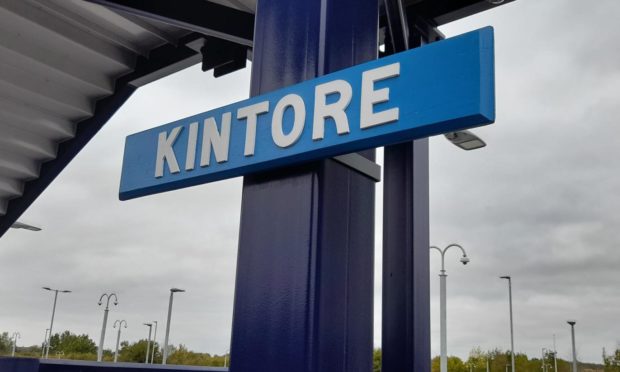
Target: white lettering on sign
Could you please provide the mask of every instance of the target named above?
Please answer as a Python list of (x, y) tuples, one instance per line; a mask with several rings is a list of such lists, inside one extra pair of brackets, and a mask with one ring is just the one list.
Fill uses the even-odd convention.
[(200, 165), (202, 167), (208, 166), (210, 162), (211, 149), (213, 148), (213, 150), (217, 163), (228, 161), (228, 153), (230, 140), (231, 118), (231, 112), (226, 112), (222, 114), (221, 127), (221, 133), (218, 131), (216, 122), (214, 118), (210, 117), (204, 120), (203, 127), (203, 135)]
[(384, 88), (376, 90), (374, 88), (375, 82), (399, 76), (400, 72), (400, 62), (362, 72), (361, 102), (360, 103), (360, 127), (363, 129), (395, 121), (399, 119), (399, 108), (397, 107), (378, 112), (374, 112), (374, 105), (389, 101), (389, 88)]
[(255, 150), (256, 130), (258, 115), (269, 112), (269, 101), (264, 101), (256, 104), (240, 108), (237, 112), (237, 119), (246, 119), (246, 133), (244, 151), (244, 156), (253, 156)]
[(164, 162), (168, 163), (169, 170), (171, 174), (179, 173), (180, 171), (176, 157), (172, 147), (183, 127), (175, 127), (168, 136), (165, 131), (159, 133), (157, 151), (155, 171), (155, 177), (159, 178), (163, 177), (164, 171)]
[[(313, 132), (312, 136), (313, 140), (321, 140), (324, 138), (325, 124), (325, 119), (331, 117), (334, 121), (336, 125), (336, 130), (339, 135), (347, 134), (350, 132), (348, 118), (345, 111), (351, 101), (352, 95), (352, 89), (350, 84), (343, 80), (336, 80), (315, 86), (315, 100), (313, 126)], [(340, 94), (339, 99), (331, 104), (327, 104), (327, 97), (333, 94)]]
[[(350, 133), (349, 119), (346, 111), (352, 101), (353, 93), (351, 84), (344, 80), (338, 79), (314, 86), (314, 105), (312, 129), (312, 140), (317, 141), (325, 139), (325, 123), (329, 117), (334, 121), (337, 135), (346, 135)], [(396, 121), (399, 117), (399, 108), (395, 107), (374, 113), (375, 105), (389, 101), (390, 92), (388, 87), (375, 90), (375, 83), (387, 79), (400, 76), (400, 63), (394, 63), (389, 65), (362, 72), (362, 79), (360, 97), (360, 128), (364, 129)], [(295, 144), (300, 138), (306, 122), (306, 105), (302, 97), (296, 94), (289, 94), (280, 98), (274, 108), (271, 120), (271, 132), (273, 143), (280, 148), (286, 148)], [(215, 117), (208, 117), (202, 123), (202, 143), (200, 151), (200, 167), (209, 167), (212, 151), (217, 163), (228, 162), (231, 130), (231, 112), (224, 112), (221, 117), (221, 125), (219, 131)], [(259, 115), (269, 113), (270, 101), (263, 101), (240, 108), (236, 111), (237, 119), (246, 121), (244, 156), (249, 157), (255, 154), (257, 128)], [(170, 173), (175, 174), (180, 172), (176, 156), (173, 147), (183, 127), (176, 127), (169, 133), (159, 132), (155, 174), (156, 179), (164, 176), (164, 163), (167, 163)], [(191, 171), (195, 169), (199, 130), (199, 122), (191, 122), (189, 126), (184, 171)], [(291, 128), (285, 134), (284, 117), (287, 112), (293, 118)], [(328, 96), (338, 95), (337, 99), (328, 103)]]
[[(293, 94), (289, 94), (281, 98), (274, 109), (272, 120), (272, 139), (277, 146), (284, 148), (291, 146), (298, 140), (302, 133), (305, 121), (306, 113), (305, 105), (303, 100), (299, 95)], [(285, 111), (290, 107), (293, 111), (294, 118), (293, 123), (293, 127), (289, 133), (285, 135), (282, 122)]]
[(198, 133), (198, 128), (199, 122), (192, 122), (189, 126), (189, 131), (188, 144), (186, 154), (186, 160), (185, 171), (192, 171), (195, 167), (195, 159), (197, 143)]

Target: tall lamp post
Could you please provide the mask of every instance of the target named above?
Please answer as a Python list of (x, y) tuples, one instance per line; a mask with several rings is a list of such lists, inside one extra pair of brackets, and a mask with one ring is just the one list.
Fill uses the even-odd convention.
[(153, 339), (153, 346), (151, 354), (151, 364), (153, 364), (155, 352), (156, 350), (156, 340), (157, 334), (158, 322), (157, 321), (153, 321), (153, 322), (155, 325)]
[(571, 334), (572, 346), (573, 364), (572, 362), (573, 368), (573, 372), (577, 372), (577, 359), (575, 341), (575, 334), (574, 327), (576, 323), (576, 321), (572, 320), (567, 321), (567, 322), (571, 327)]
[(46, 344), (47, 346), (48, 335), (49, 329), (48, 327), (45, 331), (44, 339), (42, 345), (42, 349), (41, 358), (43, 358), (45, 354)]
[(109, 294), (105, 293), (101, 295), (101, 296), (97, 305), (101, 306), (105, 297), (106, 301), (106, 306), (104, 310), (103, 322), (98, 351), (97, 361), (100, 362), (102, 361), (103, 351), (104, 342), (108, 316), (109, 308), (109, 304), (112, 297), (114, 297), (114, 306), (118, 305), (118, 301), (117, 297), (115, 293), (111, 293)]
[(450, 244), (443, 249), (443, 250), (435, 246), (431, 246), (430, 249), (434, 249), (440, 252), (441, 256), (441, 268), (439, 276), (440, 278), (440, 349), (440, 372), (447, 372), (447, 344), (446, 299), (446, 281), (447, 275), (445, 269), (444, 257), (447, 250), (453, 247), (459, 248), (463, 253), (460, 261), (464, 266), (470, 261), (463, 247), (458, 244)]
[(119, 350), (120, 339), (122, 326), (124, 325), (125, 328), (127, 328), (127, 322), (124, 320), (116, 320), (114, 324), (113, 323), (113, 328), (117, 328), (116, 327), (118, 323), (118, 328), (116, 345), (114, 359), (114, 363), (117, 363)]
[(163, 349), (163, 353), (162, 364), (166, 364), (167, 359), (169, 350), (168, 351), (169, 334), (170, 330), (171, 314), (173, 301), (173, 297), (174, 293), (181, 292), (185, 292), (184, 289), (175, 288), (171, 288), (170, 290), (169, 305), (167, 317), (166, 329), (164, 342)]
[(509, 298), (509, 303), (510, 325), (511, 347), (511, 372), (516, 372), (515, 367), (514, 341), (513, 315), (512, 299), (511, 280), (511, 276), (502, 276), (499, 278), (508, 280)]
[(13, 342), (12, 349), (12, 357), (16, 356), (15, 355), (16, 348), (16, 344), (17, 338), (21, 338), (21, 334), (18, 332), (14, 332), (12, 335)]
[(49, 334), (47, 340), (46, 346), (45, 357), (47, 359), (49, 355), (50, 343), (53, 332), (53, 327), (56, 305), (57, 301), (58, 293), (69, 293), (72, 291), (68, 290), (53, 289), (49, 287), (42, 287), (43, 289), (48, 291), (52, 291), (55, 293), (52, 313), (50, 326), (49, 330)]
[(148, 364), (149, 360), (149, 353), (151, 337), (153, 323), (143, 323), (144, 325), (149, 327), (149, 331), (147, 343), (147, 347), (145, 360), (145, 364)]
[(554, 333), (553, 336), (553, 343), (554, 349), (553, 353), (554, 361), (554, 372), (556, 372), (558, 371), (557, 362), (557, 356), (556, 341), (556, 337)]

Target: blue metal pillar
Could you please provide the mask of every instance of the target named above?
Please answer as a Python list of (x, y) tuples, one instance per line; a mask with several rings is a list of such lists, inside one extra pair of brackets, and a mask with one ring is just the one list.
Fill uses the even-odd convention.
[[(383, 233), (382, 332), (382, 372), (430, 372), (430, 298), (429, 239), (429, 159), (428, 138), (384, 147), (384, 197)], [(429, 38), (422, 34), (413, 26), (409, 31), (406, 24), (396, 25), (390, 24), (393, 38), (391, 44), (392, 52), (399, 52), (406, 48), (420, 47)], [(386, 1), (386, 7), (390, 12), (390, 5), (397, 5), (399, 1)], [(404, 29), (405, 36), (410, 36), (404, 41), (399, 33)]]
[[(231, 372), (275, 371), (367, 372), (372, 370), (373, 323), (374, 203), (374, 181), (331, 160), (327, 160), (291, 169), (281, 169), (244, 178), (231, 348)], [(259, 0), (258, 5), (254, 41), (251, 94), (255, 95), (377, 58), (378, 0), (327, 0), (313, 1)], [(362, 154), (374, 160), (374, 150)]]
[(384, 227), (383, 250), (382, 367), (383, 372), (430, 372), (430, 308), (429, 279), (428, 164), (428, 138), (414, 142), (385, 147), (384, 176)]

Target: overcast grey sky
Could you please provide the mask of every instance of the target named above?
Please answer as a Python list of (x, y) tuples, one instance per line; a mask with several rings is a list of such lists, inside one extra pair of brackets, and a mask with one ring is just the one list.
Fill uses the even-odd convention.
[[(497, 279), (500, 274), (513, 275), (516, 350), (537, 357), (542, 347), (551, 347), (556, 333), (559, 356), (570, 359), (570, 340), (567, 319), (577, 319), (577, 351), (582, 360), (599, 362), (602, 347), (613, 348), (620, 340), (620, 215), (619, 132), (617, 128), (620, 115), (620, 1), (522, 0), (441, 28), (449, 37), (490, 24), (496, 29), (497, 123), (475, 131), (489, 144), (485, 149), (464, 153), (440, 137), (431, 138), (431, 243), (443, 246), (453, 242), (462, 243), (472, 260), (468, 266), (459, 265), (457, 252), (447, 254), (448, 288), (448, 351), (464, 358), (473, 347), (509, 349), (507, 282)], [(110, 325), (118, 318), (129, 322), (122, 338), (133, 341), (147, 336), (146, 321), (159, 320), (161, 343), (170, 286), (188, 289), (176, 296), (171, 341), (195, 350), (221, 354), (229, 348), (241, 188), (240, 178), (122, 202), (117, 197), (125, 135), (247, 98), (249, 69), (216, 80), (196, 66), (140, 89), (22, 217), (24, 221), (45, 227), (42, 232), (10, 231), (0, 240), (0, 331), (21, 331), (21, 345), (40, 343), (49, 324), (53, 295), (40, 289), (41, 285), (74, 290), (59, 298), (54, 329), (88, 334), (97, 341), (103, 313), (96, 301), (103, 292), (116, 291), (120, 305), (111, 309), (106, 348), (113, 348), (115, 335)], [(438, 298), (438, 256), (431, 252), (432, 352), (439, 353)], [(381, 218), (378, 214), (376, 228), (376, 258), (375, 345), (380, 346), (380, 306)], [(381, 184), (377, 184), (377, 201), (381, 201)]]

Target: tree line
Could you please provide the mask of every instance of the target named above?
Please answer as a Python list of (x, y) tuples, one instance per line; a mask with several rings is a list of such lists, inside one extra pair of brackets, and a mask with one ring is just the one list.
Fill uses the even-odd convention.
[[(466, 360), (453, 356), (448, 357), (448, 371), (453, 372), (486, 372), (487, 360), (490, 372), (510, 372), (510, 352), (497, 349), (489, 351), (484, 351), (479, 348), (473, 348)], [(97, 357), (97, 345), (87, 334), (78, 335), (67, 331), (53, 335), (50, 340), (50, 350), (49, 357), (53, 358), (96, 361)], [(185, 345), (173, 346), (167, 360), (167, 364), (206, 366), (220, 366), (229, 365), (229, 355), (214, 355), (189, 350)], [(516, 371), (521, 372), (572, 372), (572, 363), (557, 357), (557, 371), (554, 370), (553, 353), (549, 351), (543, 356), (530, 358), (524, 354), (518, 352), (515, 356)], [(120, 345), (118, 362), (124, 362), (145, 363), (148, 340), (142, 339), (131, 343), (124, 340)], [(579, 363), (579, 372), (620, 372), (620, 347), (608, 354), (603, 349), (602, 364)], [(42, 352), (42, 346), (17, 346), (15, 356), (39, 358)], [(0, 356), (11, 355), (12, 347), (12, 341), (8, 332), (2, 332), (0, 336)], [(154, 352), (154, 364), (162, 363), (162, 352), (159, 344), (151, 342), (150, 353)], [(373, 372), (381, 372), (381, 349), (375, 349), (373, 356)], [(105, 349), (103, 355), (103, 361), (114, 361), (114, 350)], [(431, 365), (431, 372), (439, 372), (439, 356), (432, 358)], [(542, 369), (544, 363), (547, 369)]]
[[(455, 356), (448, 357), (448, 372), (487, 372), (487, 360), (490, 372), (510, 372), (511, 366), (510, 351), (503, 351), (496, 349), (488, 351), (484, 351), (480, 348), (474, 348), (470, 353), (468, 358), (464, 360)], [(554, 363), (553, 352), (547, 351), (544, 356), (530, 358), (526, 355), (522, 353), (515, 353), (515, 369), (519, 372), (555, 372)], [(583, 363), (578, 363), (578, 372), (620, 372), (620, 347), (614, 353), (607, 355), (603, 352), (603, 364)], [(572, 362), (557, 357), (557, 372), (572, 372)], [(373, 359), (373, 372), (381, 372), (381, 349), (375, 349)], [(431, 360), (431, 372), (440, 372), (440, 358), (437, 356)], [(543, 361), (545, 365), (545, 369), (543, 369)]]
[[(50, 346), (49, 357), (55, 359), (88, 360), (93, 361), (97, 360), (97, 345), (87, 334), (78, 335), (67, 330), (62, 333), (55, 333), (50, 339)], [(183, 345), (176, 346), (170, 345), (170, 352), (167, 359), (167, 364), (211, 366), (224, 366), (229, 361), (229, 355), (214, 355), (192, 351)], [(144, 363), (146, 359), (147, 345), (147, 339), (142, 339), (131, 343), (127, 341), (120, 342), (118, 361), (125, 362)], [(16, 357), (25, 357), (40, 358), (42, 354), (42, 346), (36, 345), (24, 347), (18, 345), (16, 349)], [(0, 336), (0, 356), (10, 356), (12, 349), (12, 340), (7, 332), (2, 332)], [(153, 352), (154, 354), (153, 363), (158, 364), (162, 363), (162, 350), (158, 342), (151, 342), (149, 349), (149, 361)], [(114, 350), (104, 349), (103, 360), (110, 362), (114, 360)]]

